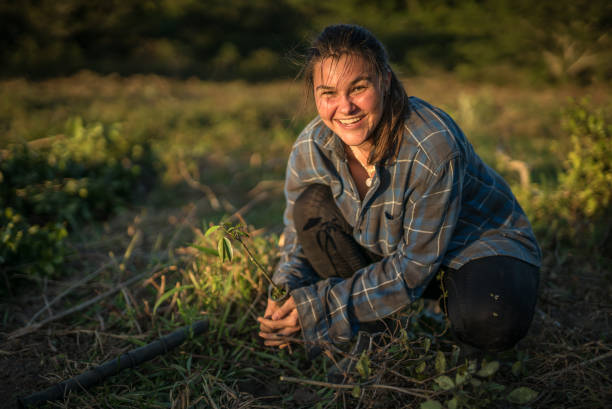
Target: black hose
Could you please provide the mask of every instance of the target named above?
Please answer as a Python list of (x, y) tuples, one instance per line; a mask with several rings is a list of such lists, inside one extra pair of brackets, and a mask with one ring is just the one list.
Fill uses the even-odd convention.
[(186, 340), (192, 330), (194, 336), (200, 335), (208, 329), (208, 320), (203, 320), (177, 330), (170, 334), (144, 346), (132, 350), (110, 361), (104, 363), (86, 372), (75, 377), (56, 384), (47, 389), (25, 397), (18, 397), (18, 406), (23, 409), (42, 404), (48, 401), (60, 400), (64, 399), (69, 392), (75, 390), (84, 390), (104, 381), (107, 378), (127, 368), (132, 368), (157, 356), (165, 353), (179, 345)]

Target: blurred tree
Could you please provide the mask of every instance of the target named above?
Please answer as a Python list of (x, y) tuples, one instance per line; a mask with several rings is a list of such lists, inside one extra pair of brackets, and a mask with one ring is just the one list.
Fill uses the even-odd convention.
[(118, 73), (153, 72), (169, 75), (194, 75), (215, 79), (241, 78), (260, 79), (291, 75), (297, 70), (284, 57), (288, 51), (304, 46), (307, 39), (329, 24), (341, 22), (361, 24), (369, 28), (387, 45), (392, 59), (406, 74), (427, 72), (433, 69), (450, 70), (467, 77), (496, 79), (501, 73), (529, 74), (532, 79), (543, 81), (575, 81), (584, 83), (612, 78), (612, 45), (609, 33), (612, 25), (612, 3), (605, 0), (546, 1), (533, 3), (527, 0), (398, 0), (379, 2), (360, 0), (337, 0), (333, 2), (318, 0), (116, 0), (85, 2), (81, 0), (23, 0), (15, 3), (0, 2), (0, 75), (48, 76), (71, 73), (81, 69)]

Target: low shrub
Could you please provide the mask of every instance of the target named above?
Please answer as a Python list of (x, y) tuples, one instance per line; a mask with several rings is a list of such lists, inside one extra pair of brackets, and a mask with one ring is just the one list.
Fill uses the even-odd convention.
[(104, 125), (100, 123), (84, 124), (80, 117), (68, 120), (65, 134), (50, 138), (50, 143), (45, 146), (35, 149), (27, 145), (13, 146), (0, 163), (0, 208), (3, 214), (0, 248), (2, 271), (5, 277), (5, 287), (15, 276), (52, 275), (64, 259), (66, 252), (64, 241), (67, 233), (86, 221), (105, 219), (119, 207), (125, 205), (138, 194), (145, 192), (156, 177), (156, 162), (150, 146), (143, 140), (126, 138), (122, 133), (120, 124)]
[(519, 193), (536, 231), (544, 246), (563, 245), (592, 254), (605, 254), (610, 247), (609, 238), (612, 227), (612, 154), (612, 124), (609, 110), (593, 108), (587, 99), (570, 104), (563, 112), (563, 125), (570, 138), (570, 151), (563, 154), (563, 170), (558, 176), (558, 184), (552, 189), (532, 185), (529, 190), (524, 189)]
[(6, 207), (0, 214), (0, 263), (3, 267), (5, 291), (10, 289), (11, 283), (15, 278), (22, 277), (30, 278), (42, 274), (53, 276), (57, 272), (64, 259), (66, 251), (64, 241), (67, 235), (67, 229), (60, 223), (48, 223), (43, 226), (36, 224), (31, 224), (20, 214), (14, 212), (12, 208)]

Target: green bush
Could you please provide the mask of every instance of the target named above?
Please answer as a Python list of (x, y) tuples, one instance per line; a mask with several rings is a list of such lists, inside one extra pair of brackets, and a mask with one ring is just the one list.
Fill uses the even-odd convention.
[(570, 135), (572, 148), (566, 161), (566, 167), (567, 171), (560, 176), (560, 184), (562, 189), (565, 214), (566, 218), (574, 222), (581, 220), (587, 220), (599, 222), (610, 221), (612, 198), (612, 124), (610, 118), (606, 118), (603, 110), (592, 110), (586, 101), (582, 101), (565, 111), (565, 127)]
[(136, 194), (144, 193), (156, 176), (154, 156), (148, 144), (136, 139), (129, 139), (121, 134), (121, 126), (117, 124), (106, 126), (96, 122), (85, 126), (79, 117), (68, 120), (65, 134), (54, 137), (50, 146), (34, 150), (26, 145), (13, 147), (0, 165), (0, 208), (3, 214), (0, 249), (2, 269), (9, 282), (14, 275), (28, 276), (52, 274), (63, 261), (65, 253), (64, 240), (67, 230), (76, 228), (83, 222), (106, 218), (120, 206), (126, 205)]
[(605, 254), (606, 246), (610, 247), (609, 238), (612, 227), (612, 153), (612, 124), (609, 110), (593, 108), (587, 100), (572, 103), (563, 113), (563, 127), (570, 137), (571, 147), (564, 160), (564, 170), (559, 174), (557, 187), (551, 190), (538, 187), (527, 192), (521, 192), (521, 200), (530, 216), (535, 229), (544, 244), (560, 243), (574, 248)]
[(64, 259), (66, 250), (64, 244), (64, 240), (67, 235), (65, 227), (60, 223), (49, 223), (43, 226), (36, 224), (31, 224), (21, 215), (14, 212), (12, 208), (6, 208), (0, 214), (0, 264), (4, 273), (4, 285), (9, 286), (10, 279), (19, 274), (27, 277), (37, 276), (41, 274), (54, 275)]

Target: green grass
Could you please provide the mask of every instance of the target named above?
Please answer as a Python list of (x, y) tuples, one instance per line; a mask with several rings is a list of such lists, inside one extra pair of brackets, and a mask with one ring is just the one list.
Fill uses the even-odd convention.
[[(276, 247), (282, 225), (284, 165), (293, 141), (313, 112), (302, 104), (302, 87), (290, 82), (258, 84), (182, 81), (153, 76), (117, 77), (83, 73), (74, 77), (35, 82), (17, 80), (0, 83), (0, 150), (12, 144), (62, 134), (66, 122), (78, 117), (86, 124), (120, 124), (123, 136), (147, 140), (159, 161), (160, 177), (154, 189), (102, 222), (76, 226), (68, 238), (70, 251), (60, 277), (35, 280), (19, 294), (3, 300), (0, 366), (14, 374), (0, 390), (6, 399), (40, 390), (199, 319), (210, 319), (210, 331), (147, 363), (108, 379), (104, 384), (47, 407), (179, 408), (232, 407), (342, 408), (347, 407), (418, 407), (429, 398), (449, 407), (523, 407), (508, 400), (510, 392), (524, 386), (538, 393), (528, 407), (603, 407), (610, 396), (610, 360), (609, 293), (612, 289), (609, 261), (565, 246), (546, 247), (539, 306), (530, 335), (515, 349), (496, 356), (465, 356), (469, 351), (458, 351), (442, 320), (435, 319), (418, 302), (396, 316), (405, 328), (361, 360), (361, 373), (355, 372), (351, 381), (361, 388), (336, 389), (279, 380), (281, 376), (325, 383), (331, 360), (323, 355), (311, 362), (298, 342), (290, 353), (264, 347), (258, 338), (256, 317), (264, 312), (267, 284), (238, 247), (235, 262), (222, 264), (217, 257), (199, 253), (190, 244), (216, 248), (214, 237), (203, 237), (207, 227), (229, 217), (246, 222), (251, 236), (248, 242), (271, 271), (277, 260)], [(570, 143), (561, 126), (561, 109), (567, 98), (590, 94), (596, 106), (610, 106), (609, 90), (565, 88), (531, 89), (464, 83), (442, 76), (435, 78), (408, 78), (407, 91), (449, 111), (471, 139), (478, 153), (501, 172), (516, 188), (518, 175), (506, 167), (497, 149), (529, 166), (533, 189), (554, 185)], [(85, 309), (15, 340), (6, 337), (73, 283), (105, 265), (93, 280), (73, 288), (37, 320), (71, 308), (143, 272), (151, 275)], [(335, 360), (345, 353), (334, 352)]]

